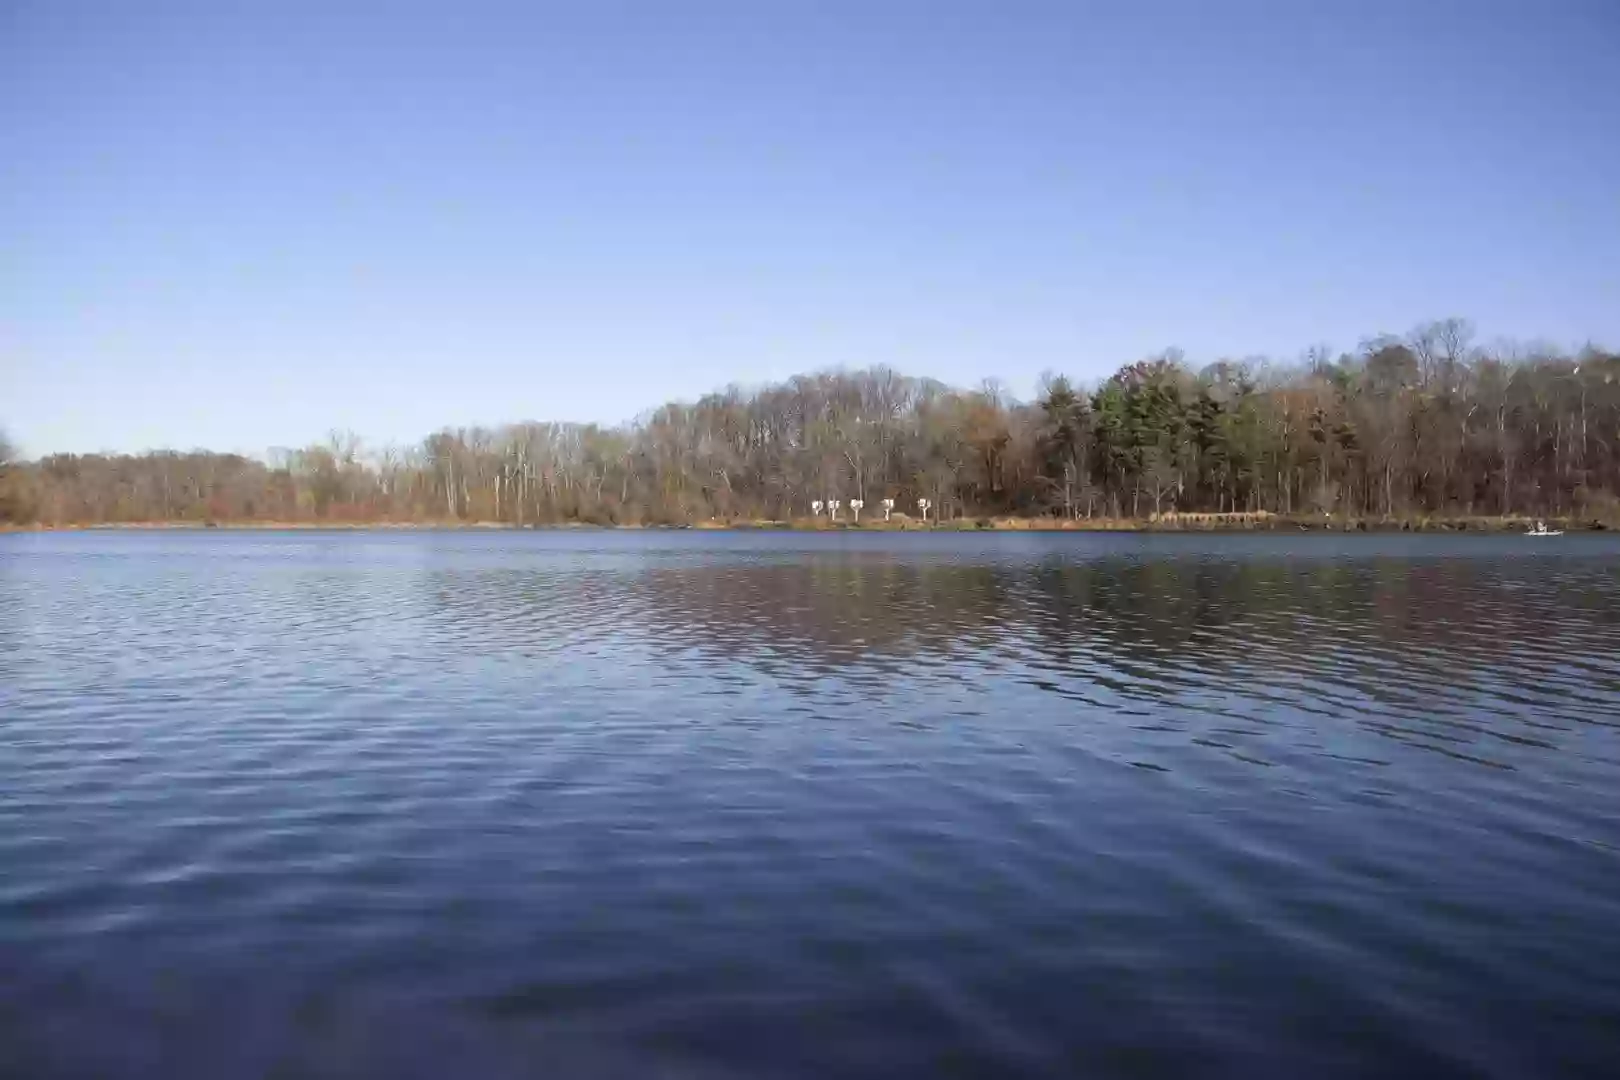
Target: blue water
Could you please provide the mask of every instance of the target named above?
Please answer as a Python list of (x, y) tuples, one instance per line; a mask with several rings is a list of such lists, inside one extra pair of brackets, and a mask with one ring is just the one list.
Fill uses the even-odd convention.
[(1603, 537), (1457, 537), (188, 532), (0, 535), (0, 1074), (25, 1076), (1312, 1076), (1600, 1076), (1620, 1063), (1620, 541)]

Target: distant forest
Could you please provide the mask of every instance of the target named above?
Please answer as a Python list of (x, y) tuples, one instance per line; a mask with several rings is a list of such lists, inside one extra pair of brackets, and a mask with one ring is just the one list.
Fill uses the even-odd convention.
[(53, 524), (164, 521), (639, 523), (808, 518), (815, 500), (862, 501), (870, 521), (885, 497), (915, 518), (918, 498), (932, 500), (931, 517), (1019, 516), (1140, 518), (1169, 511), (1249, 511), (1370, 518), (1528, 514), (1616, 518), (1620, 502), (1620, 355), (1590, 346), (1576, 354), (1519, 344), (1477, 347), (1469, 322), (1450, 319), (1367, 340), (1353, 354), (1312, 347), (1294, 364), (1224, 360), (1196, 370), (1175, 351), (1126, 366), (1093, 387), (1050, 375), (1033, 402), (1015, 401), (995, 382), (964, 390), (882, 368), (812, 374), (756, 389), (731, 388), (690, 403), (670, 403), (623, 427), (542, 421), (438, 431), (412, 447), (370, 449), (348, 433), (302, 449), (274, 451), (265, 460), (201, 451), (164, 451), (133, 455), (56, 455), (18, 461), (0, 437), (0, 521)]

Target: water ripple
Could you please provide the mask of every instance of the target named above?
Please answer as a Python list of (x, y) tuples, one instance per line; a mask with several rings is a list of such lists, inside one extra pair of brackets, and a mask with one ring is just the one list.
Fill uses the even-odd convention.
[(586, 1075), (756, 1076), (1025, 1075), (1594, 1075), (1620, 1057), (1620, 626), (1620, 543), (1573, 535), (1559, 550), (1477, 537), (729, 536), (678, 534), (292, 534), (0, 536), (0, 868), (0, 1046), (26, 1075), (218, 1075), (276, 1071), (389, 1075), (531, 1075), (537, 1059)]

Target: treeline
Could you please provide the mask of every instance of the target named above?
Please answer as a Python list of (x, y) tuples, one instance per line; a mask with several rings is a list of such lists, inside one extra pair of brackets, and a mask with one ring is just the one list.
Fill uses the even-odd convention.
[(1141, 517), (1169, 511), (1264, 511), (1380, 518), (1423, 515), (1518, 514), (1615, 516), (1620, 488), (1620, 355), (1590, 346), (1575, 355), (1515, 344), (1475, 348), (1469, 323), (1452, 318), (1366, 341), (1354, 354), (1313, 347), (1294, 365), (1224, 360), (1195, 371), (1176, 352), (1126, 366), (1093, 388), (1050, 376), (1033, 402), (1016, 402), (993, 381), (969, 391), (879, 368), (808, 375), (755, 390), (732, 388), (692, 403), (668, 404), (622, 428), (554, 422), (439, 431), (414, 446), (366, 451), (353, 435), (259, 459), (197, 451), (118, 455), (57, 455), (0, 465), (0, 516), (13, 522), (74, 523), (153, 521), (438, 521), (648, 523), (809, 517), (817, 499), (865, 500), (868, 520), (884, 497), (915, 517), (918, 498), (932, 500), (931, 517), (1004, 515)]

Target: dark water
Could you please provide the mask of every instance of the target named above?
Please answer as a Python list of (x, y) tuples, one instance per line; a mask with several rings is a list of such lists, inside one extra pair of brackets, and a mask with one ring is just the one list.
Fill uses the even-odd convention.
[(1602, 538), (771, 536), (687, 534), (228, 534), (0, 536), (0, 1071), (9, 1075), (330, 1076), (1598, 1076), (1620, 1067), (1620, 543)]

